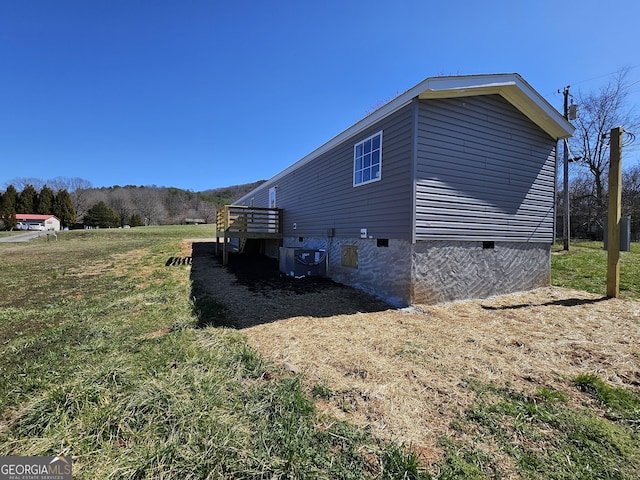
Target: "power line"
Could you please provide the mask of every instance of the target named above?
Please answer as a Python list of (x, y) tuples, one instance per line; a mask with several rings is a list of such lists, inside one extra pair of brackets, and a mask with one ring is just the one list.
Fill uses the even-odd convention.
[[(573, 82), (568, 83), (573, 86), (582, 84), (597, 80), (604, 78), (610, 77), (617, 74), (622, 70), (630, 71), (640, 67), (640, 64), (622, 68), (616, 71), (605, 74), (599, 75), (594, 77)], [(629, 84), (624, 86), (625, 89), (633, 86), (640, 83), (640, 79)], [(555, 90), (551, 93), (554, 95), (562, 93), (562, 90)], [(633, 91), (629, 93), (634, 93)]]
[[(574, 82), (572, 82), (572, 85), (577, 85), (599, 79), (609, 77), (616, 74), (620, 73), (620, 71), (625, 69), (628, 71), (630, 71), (636, 68), (640, 67), (640, 64), (628, 67), (624, 67), (616, 71), (601, 75), (588, 79), (580, 81)], [(632, 85), (636, 83), (640, 82), (639, 80), (638, 82), (634, 82)]]

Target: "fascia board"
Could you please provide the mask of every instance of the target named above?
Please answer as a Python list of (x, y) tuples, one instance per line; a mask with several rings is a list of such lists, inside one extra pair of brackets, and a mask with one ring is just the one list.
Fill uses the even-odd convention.
[(552, 137), (557, 140), (571, 137), (575, 131), (575, 127), (562, 116), (545, 100), (540, 97), (541, 101), (536, 101), (537, 99), (527, 95), (527, 92), (518, 89), (512, 88), (499, 92), (502, 96)]

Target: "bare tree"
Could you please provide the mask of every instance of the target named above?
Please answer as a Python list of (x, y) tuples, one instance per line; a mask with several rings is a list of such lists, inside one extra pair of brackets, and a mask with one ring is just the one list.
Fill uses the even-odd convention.
[(68, 184), (67, 191), (84, 190), (91, 189), (93, 186), (91, 182), (87, 180), (77, 177), (68, 179)]
[(197, 214), (198, 218), (202, 218), (208, 223), (214, 223), (216, 218), (216, 207), (213, 202), (200, 200), (199, 205), (197, 210)]
[(640, 124), (640, 119), (627, 102), (629, 90), (627, 79), (629, 68), (621, 70), (603, 87), (596, 93), (578, 94), (578, 104), (581, 112), (575, 122), (576, 131), (571, 142), (572, 153), (578, 157), (578, 165), (588, 171), (592, 180), (595, 199), (595, 214), (601, 218), (606, 215), (606, 186), (609, 162), (609, 143), (607, 137), (612, 128), (620, 126), (630, 131), (636, 130)]
[(133, 212), (133, 203), (131, 199), (130, 190), (126, 188), (119, 188), (109, 194), (108, 199), (109, 206), (119, 215), (121, 226), (124, 226), (128, 218)]
[(37, 191), (39, 191), (45, 183), (43, 179), (32, 177), (16, 177), (10, 180), (9, 184), (13, 185), (18, 191), (22, 191), (29, 186), (31, 186)]
[(90, 203), (90, 193), (92, 186), (91, 182), (77, 177), (68, 180), (68, 185), (67, 189), (70, 193), (78, 217), (82, 217), (93, 204)]
[(178, 224), (184, 221), (185, 216), (189, 216), (188, 210), (191, 209), (189, 195), (194, 196), (192, 193), (177, 189), (169, 188), (170, 189), (163, 189), (162, 202), (166, 209), (167, 213), (167, 220), (172, 223)]
[(142, 217), (145, 225), (156, 224), (166, 215), (166, 210), (159, 197), (159, 189), (155, 187), (139, 187), (132, 191), (132, 198), (136, 206), (136, 210)]
[(603, 229), (602, 219), (598, 214), (598, 204), (593, 180), (590, 173), (586, 171), (582, 171), (572, 177), (569, 188), (570, 195), (571, 225), (571, 237), (582, 238), (589, 238), (593, 240), (600, 239)]
[(59, 176), (52, 179), (46, 180), (46, 185), (53, 189), (54, 191), (65, 190), (69, 191), (72, 190), (70, 184), (70, 179), (66, 177)]

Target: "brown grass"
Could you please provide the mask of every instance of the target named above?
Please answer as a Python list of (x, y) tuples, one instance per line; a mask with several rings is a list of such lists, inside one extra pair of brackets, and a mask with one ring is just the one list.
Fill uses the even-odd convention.
[(301, 371), (310, 390), (316, 383), (327, 387), (334, 393), (331, 398), (318, 401), (317, 406), (323, 412), (370, 429), (378, 437), (410, 444), (429, 462), (438, 458), (437, 437), (443, 434), (455, 435), (450, 426), (452, 420), (463, 413), (476, 397), (466, 385), (467, 380), (510, 386), (516, 390), (531, 391), (542, 386), (564, 391), (571, 397), (577, 395), (567, 379), (579, 374), (593, 373), (610, 382), (638, 389), (640, 382), (640, 359), (638, 347), (640, 340), (640, 302), (606, 299), (588, 293), (558, 288), (544, 288), (532, 292), (500, 296), (488, 300), (461, 302), (436, 306), (415, 306), (409, 309), (335, 316), (326, 318), (296, 317), (243, 330), (262, 354), (278, 363), (288, 363)]
[(194, 256), (191, 280), (226, 306), (234, 325), (247, 326), (242, 330), (262, 355), (288, 370), (301, 373), (310, 392), (318, 386), (332, 394), (318, 397), (317, 407), (322, 412), (368, 429), (377, 437), (409, 445), (429, 463), (439, 458), (438, 437), (442, 435), (457, 436), (450, 425), (477, 399), (469, 381), (509, 386), (516, 391), (532, 392), (541, 387), (562, 390), (575, 404), (586, 401), (569, 380), (579, 374), (592, 373), (611, 383), (640, 391), (640, 302), (605, 298), (587, 292), (551, 287), (528, 292), (434, 306), (417, 305), (401, 310), (383, 307), (374, 299), (351, 289), (318, 284), (307, 293), (297, 294), (280, 290), (250, 289), (208, 255)]
[(149, 249), (136, 249), (125, 253), (115, 254), (106, 259), (95, 260), (89, 263), (84, 263), (68, 269), (66, 274), (81, 277), (87, 277), (104, 275), (104, 272), (113, 270), (123, 272), (131, 265), (136, 265), (136, 270), (132, 273), (138, 277), (145, 277), (154, 271), (152, 267), (146, 268), (146, 271), (142, 272), (137, 264), (139, 259), (149, 253)]

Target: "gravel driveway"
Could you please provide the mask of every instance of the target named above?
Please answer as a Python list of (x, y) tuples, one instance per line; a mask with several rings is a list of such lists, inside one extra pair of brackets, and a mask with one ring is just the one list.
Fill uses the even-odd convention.
[(33, 239), (47, 234), (46, 232), (38, 231), (30, 231), (25, 233), (4, 237), (0, 237), (0, 242), (7, 243), (12, 243), (27, 242)]

